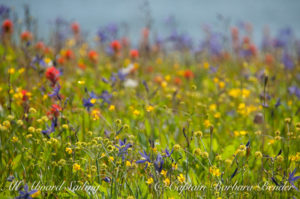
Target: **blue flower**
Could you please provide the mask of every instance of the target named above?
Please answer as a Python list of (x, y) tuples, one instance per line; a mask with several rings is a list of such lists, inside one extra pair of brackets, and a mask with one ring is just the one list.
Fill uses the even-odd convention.
[(111, 101), (112, 96), (108, 91), (104, 90), (105, 91), (102, 91), (101, 95), (98, 97), (103, 100), (104, 103), (110, 104), (111, 103), (110, 99)]
[(119, 146), (115, 146), (119, 149), (119, 156), (122, 155), (122, 159), (124, 162), (125, 156), (127, 154), (127, 150), (131, 147), (132, 147), (132, 144), (128, 143), (127, 145), (126, 143), (126, 139), (122, 140), (124, 141), (120, 140), (119, 141)]
[(89, 112), (91, 107), (92, 107), (95, 105), (91, 102), (92, 98), (87, 98), (89, 99), (83, 99), (83, 105), (87, 110)]
[(60, 84), (56, 84), (58, 85), (54, 88), (52, 93), (47, 96), (52, 97), (57, 97), (58, 100), (61, 100), (61, 97), (59, 93), (61, 88)]
[(164, 161), (162, 156), (159, 154), (158, 153), (156, 160), (154, 162), (154, 166), (157, 172), (158, 170), (159, 174), (162, 170)]
[(146, 169), (148, 165), (148, 163), (152, 163), (151, 162), (150, 158), (144, 150), (142, 154), (140, 151), (140, 155), (141, 155), (143, 159), (141, 160), (136, 161), (136, 163), (140, 164), (141, 163), (146, 163), (145, 168)]
[(51, 137), (49, 136), (51, 133), (55, 131), (55, 127), (57, 126), (57, 119), (55, 116), (52, 120), (50, 128), (47, 123), (47, 129), (46, 130), (42, 130), (42, 133), (49, 138)]
[(163, 157), (170, 157), (174, 150), (174, 147), (170, 152), (166, 147), (165, 152), (165, 156)]
[(289, 174), (289, 176), (288, 180), (291, 185), (292, 185), (295, 190), (299, 191), (297, 187), (295, 186), (294, 182), (299, 179), (300, 179), (300, 176), (294, 176), (296, 172), (296, 168), (295, 168), (292, 173)]
[(24, 191), (19, 191), (19, 194), (21, 194), (14, 199), (32, 199), (31, 195), (37, 192), (37, 190), (34, 190), (28, 191), (28, 186), (27, 183), (24, 187)]

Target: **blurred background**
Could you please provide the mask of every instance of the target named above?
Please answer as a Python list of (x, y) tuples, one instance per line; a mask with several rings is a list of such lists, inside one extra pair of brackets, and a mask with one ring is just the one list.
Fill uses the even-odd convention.
[(176, 28), (177, 32), (188, 34), (191, 39), (195, 40), (203, 38), (203, 28), (211, 28), (215, 31), (222, 31), (230, 26), (242, 27), (246, 23), (251, 23), (253, 27), (252, 37), (255, 43), (260, 43), (265, 27), (269, 28), (272, 34), (276, 34), (280, 29), (289, 27), (297, 37), (300, 32), (300, 0), (206, 0), (153, 0), (149, 1), (141, 0), (53, 0), (49, 1), (33, 0), (0, 0), (1, 5), (9, 6), (13, 12), (15, 12), (19, 21), (26, 18), (24, 16), (25, 12), (24, 5), (28, 5), (29, 10), (29, 14), (35, 18), (39, 38), (46, 39), (54, 23), (61, 22), (72, 22), (77, 21), (80, 25), (82, 31), (91, 41), (101, 28), (108, 25), (120, 27), (121, 34), (129, 36), (133, 43), (137, 43), (140, 37), (141, 29), (146, 26), (151, 26), (151, 33), (156, 35), (159, 38), (167, 35)]

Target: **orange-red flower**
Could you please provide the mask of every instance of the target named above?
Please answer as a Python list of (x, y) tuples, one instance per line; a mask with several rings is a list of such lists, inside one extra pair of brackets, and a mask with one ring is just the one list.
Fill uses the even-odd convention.
[(67, 60), (69, 60), (73, 58), (74, 56), (74, 54), (72, 50), (69, 49), (65, 51), (64, 56)]
[(74, 34), (78, 34), (80, 31), (80, 27), (78, 23), (76, 22), (75, 22), (71, 24), (71, 28)]
[(40, 41), (36, 43), (35, 48), (38, 50), (44, 50), (45, 48), (45, 46), (43, 42), (41, 41)]
[(23, 31), (25, 32), (22, 32), (20, 36), (21, 40), (26, 42), (31, 41), (33, 37), (32, 38), (32, 33), (28, 31)]
[(174, 79), (174, 83), (177, 85), (180, 85), (182, 81), (181, 80), (179, 77), (175, 77)]
[(194, 73), (190, 70), (185, 70), (184, 72), (184, 76), (186, 79), (190, 79), (194, 78)]
[(134, 59), (138, 58), (139, 54), (138, 50), (134, 49), (133, 48), (130, 52), (130, 57)]
[(97, 62), (98, 58), (98, 53), (96, 51), (92, 50), (90, 50), (88, 54), (89, 59), (93, 62)]
[(47, 79), (51, 81), (53, 87), (54, 85), (55, 87), (56, 82), (59, 80), (59, 76), (60, 74), (59, 70), (57, 70), (54, 66), (52, 67), (51, 67), (47, 69), (45, 74)]
[(121, 45), (119, 41), (117, 40), (113, 40), (115, 41), (112, 41), (110, 45), (111, 47), (114, 51), (115, 52), (119, 52), (121, 49)]
[(272, 65), (272, 64), (274, 60), (273, 56), (270, 54), (266, 54), (265, 57), (265, 63), (268, 65)]
[(2, 25), (2, 29), (4, 33), (9, 33), (10, 35), (13, 31), (13, 24), (11, 20), (7, 19), (3, 21)]
[(29, 99), (27, 95), (28, 91), (27, 90), (23, 90), (21, 91), (22, 97), (22, 101), (25, 102)]
[(54, 104), (51, 106), (50, 113), (49, 111), (48, 116), (49, 114), (55, 116), (53, 117), (58, 117), (60, 112), (62, 109), (58, 104)]

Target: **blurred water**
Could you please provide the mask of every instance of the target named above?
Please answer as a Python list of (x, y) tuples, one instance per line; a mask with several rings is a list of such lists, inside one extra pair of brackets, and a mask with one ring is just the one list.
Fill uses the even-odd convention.
[(222, 29), (224, 25), (219, 21), (217, 16), (221, 15), (229, 19), (231, 24), (235, 25), (242, 21), (248, 21), (252, 23), (254, 28), (253, 38), (258, 43), (261, 39), (263, 27), (267, 25), (274, 35), (279, 29), (287, 26), (291, 27), (297, 36), (300, 32), (300, 0), (202, 0), (149, 0), (149, 6), (147, 10), (144, 5), (145, 0), (53, 0), (49, 1), (33, 0), (0, 0), (1, 4), (12, 6), (23, 17), (23, 7), (25, 3), (30, 6), (32, 15), (38, 18), (39, 30), (45, 38), (50, 27), (48, 23), (58, 17), (61, 17), (69, 21), (73, 20), (79, 22), (83, 30), (91, 35), (95, 34), (100, 26), (113, 22), (119, 24), (125, 24), (128, 28), (126, 33), (135, 41), (139, 39), (141, 29), (145, 24), (145, 14), (148, 9), (153, 22), (153, 30), (159, 34), (166, 35), (171, 31), (167, 29), (164, 21), (168, 16), (172, 15), (176, 18), (178, 27), (181, 31), (189, 33), (193, 38), (198, 39), (202, 36), (202, 31), (201, 27), (205, 24), (209, 24), (212, 28)]

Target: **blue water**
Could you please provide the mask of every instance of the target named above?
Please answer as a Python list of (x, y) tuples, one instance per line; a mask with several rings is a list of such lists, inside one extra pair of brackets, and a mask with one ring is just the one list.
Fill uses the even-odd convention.
[(89, 33), (90, 37), (96, 33), (99, 27), (112, 22), (118, 24), (126, 24), (126, 33), (133, 41), (137, 41), (140, 35), (141, 29), (145, 24), (145, 10), (151, 11), (149, 12), (153, 22), (153, 30), (161, 35), (166, 35), (171, 31), (166, 27), (165, 20), (170, 15), (174, 16), (179, 30), (190, 34), (192, 38), (199, 39), (203, 36), (202, 26), (208, 23), (212, 28), (220, 30), (224, 29), (224, 23), (220, 22), (217, 16), (221, 15), (230, 20), (230, 24), (235, 25), (242, 21), (248, 21), (252, 23), (254, 28), (253, 39), (258, 43), (261, 39), (263, 28), (267, 25), (270, 29), (273, 35), (281, 28), (286, 27), (291, 27), (296, 35), (300, 35), (300, 0), (201, 0), (149, 0), (149, 8), (145, 9), (144, 0), (51, 0), (47, 1), (37, 0), (0, 0), (1, 4), (12, 6), (19, 15), (23, 17), (23, 7), (25, 3), (30, 6), (32, 15), (38, 18), (39, 30), (45, 38), (51, 27), (50, 21), (58, 17), (64, 18), (69, 21), (75, 21), (79, 22), (84, 32)]

